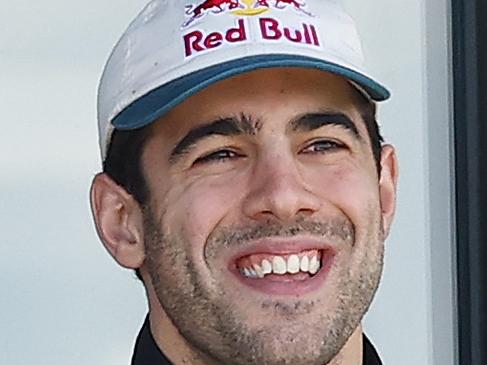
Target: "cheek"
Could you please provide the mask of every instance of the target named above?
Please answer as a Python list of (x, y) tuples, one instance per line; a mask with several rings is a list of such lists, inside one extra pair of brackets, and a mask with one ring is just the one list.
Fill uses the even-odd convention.
[(351, 166), (345, 165), (328, 166), (308, 172), (307, 180), (312, 186), (312, 190), (325, 201), (341, 210), (352, 222), (358, 229), (369, 224), (369, 218), (371, 210), (376, 210), (379, 205), (378, 182), (376, 177), (367, 170), (358, 166)]
[(183, 236), (184, 240), (190, 244), (190, 249), (196, 259), (201, 258), (206, 242), (215, 229), (222, 226), (222, 222), (231, 218), (232, 212), (236, 212), (235, 208), (239, 199), (238, 196), (243, 179), (236, 176), (223, 179), (219, 177), (212, 177), (196, 180), (179, 188), (173, 192), (169, 194), (168, 205), (168, 210), (166, 214), (166, 221), (169, 226), (175, 227), (179, 227), (179, 234)]

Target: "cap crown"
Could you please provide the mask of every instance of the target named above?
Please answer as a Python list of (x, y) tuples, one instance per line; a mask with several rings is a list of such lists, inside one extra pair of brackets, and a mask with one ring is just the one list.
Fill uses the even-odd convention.
[(363, 56), (360, 41), (353, 21), (342, 9), (336, 1), (326, 0), (163, 0), (154, 0), (149, 3), (130, 25), (114, 48), (105, 67), (100, 83), (98, 97), (98, 117), (101, 152), (104, 159), (113, 128), (134, 129), (152, 122), (184, 99), (212, 83), (239, 73), (262, 67), (295, 66), (319, 68), (344, 75), (365, 89), (374, 100), (386, 99), (387, 91), (368, 77), (363, 68)]

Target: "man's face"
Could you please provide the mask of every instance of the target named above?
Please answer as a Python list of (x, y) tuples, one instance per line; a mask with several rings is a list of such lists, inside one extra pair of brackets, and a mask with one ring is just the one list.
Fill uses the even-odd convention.
[(384, 238), (391, 216), (385, 217), (382, 208), (384, 197), (394, 200), (382, 191), (366, 127), (356, 107), (356, 92), (344, 79), (320, 71), (295, 69), (275, 69), (252, 72), (213, 85), (184, 102), (155, 124), (152, 137), (148, 140), (142, 159), (144, 173), (151, 193), (150, 202), (144, 210), (144, 235), (146, 258), (142, 270), (149, 274), (146, 284), (152, 287), (162, 308), (189, 344), (223, 364), (325, 364), (336, 355), (359, 324), (372, 299), (378, 285), (382, 266)]

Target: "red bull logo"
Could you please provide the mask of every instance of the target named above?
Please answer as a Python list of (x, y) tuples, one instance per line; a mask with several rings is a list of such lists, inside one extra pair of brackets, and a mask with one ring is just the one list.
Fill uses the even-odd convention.
[[(305, 8), (304, 0), (206, 0), (200, 4), (188, 6), (185, 13), (190, 16), (183, 26), (187, 27), (207, 14), (215, 14), (228, 13), (237, 16), (235, 24), (231, 26), (226, 25), (222, 27), (215, 23), (215, 31), (208, 31), (209, 24), (205, 25), (205, 30), (197, 29), (187, 32), (183, 36), (185, 56), (187, 58), (218, 48), (235, 45), (240, 43), (253, 41), (275, 43), (281, 42), (296, 43), (312, 47), (321, 47), (318, 30), (311, 22), (303, 22), (301, 17), (289, 17), (292, 19), (277, 19), (266, 14), (273, 10), (284, 11), (290, 8), (302, 14), (312, 16)], [(254, 31), (250, 33), (250, 25)]]
[(273, 9), (282, 10), (286, 10), (290, 8), (296, 11), (309, 16), (313, 16), (310, 12), (306, 10), (306, 3), (302, 0), (219, 0), (205, 0), (198, 5), (186, 5), (186, 14), (189, 18), (183, 23), (182, 27), (185, 28), (189, 26), (199, 19), (208, 14), (213, 14), (230, 13), (239, 16), (253, 16), (265, 13)]

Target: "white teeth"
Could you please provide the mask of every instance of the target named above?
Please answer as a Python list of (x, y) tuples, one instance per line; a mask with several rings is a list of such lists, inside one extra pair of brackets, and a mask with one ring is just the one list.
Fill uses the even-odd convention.
[(309, 272), (312, 274), (316, 274), (318, 271), (320, 267), (320, 264), (316, 256), (313, 256), (310, 261), (309, 264)]
[(264, 276), (263, 270), (262, 269), (259, 265), (255, 264), (253, 267), (255, 272), (256, 272), (257, 277), (259, 278), (263, 278)]
[(257, 274), (255, 270), (251, 268), (249, 268), (250, 277), (255, 278), (257, 277)]
[(300, 261), (298, 256), (296, 255), (293, 255), (289, 256), (287, 264), (287, 272), (294, 274), (298, 273), (300, 269)]
[(263, 275), (272, 273), (272, 266), (270, 262), (268, 260), (264, 259), (261, 263)]
[(252, 265), (254, 266), (239, 269), (242, 275), (249, 278), (263, 278), (268, 274), (272, 273), (282, 275), (287, 273), (294, 274), (301, 272), (308, 272), (313, 275), (317, 273), (320, 269), (321, 265), (320, 261), (317, 256), (312, 256), (311, 258), (305, 255), (300, 258), (297, 254), (292, 254), (286, 259), (280, 256), (274, 256), (271, 263), (268, 259), (263, 259), (260, 266), (257, 264)]
[(309, 260), (308, 256), (303, 256), (301, 260), (300, 269), (300, 270), (304, 272), (308, 272), (309, 270)]
[(274, 256), (272, 264), (273, 272), (276, 274), (285, 274), (287, 270), (286, 263), (286, 262), (282, 257), (278, 256)]

